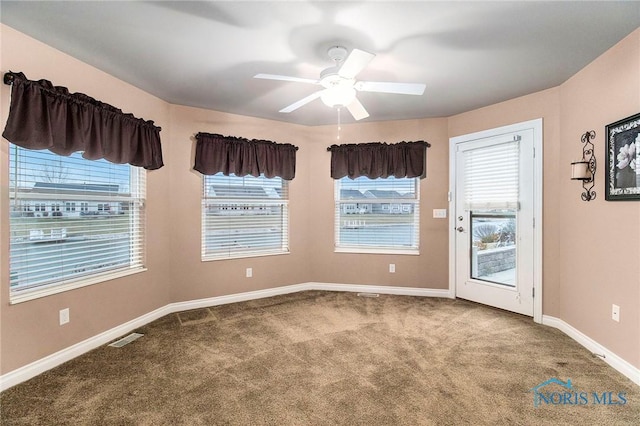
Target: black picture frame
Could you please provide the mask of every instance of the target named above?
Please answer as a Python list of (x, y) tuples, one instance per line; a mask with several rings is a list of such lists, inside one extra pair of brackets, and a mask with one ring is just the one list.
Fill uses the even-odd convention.
[(640, 200), (640, 113), (634, 115), (612, 123), (606, 126), (606, 163), (605, 186), (605, 200), (610, 201), (619, 201)]

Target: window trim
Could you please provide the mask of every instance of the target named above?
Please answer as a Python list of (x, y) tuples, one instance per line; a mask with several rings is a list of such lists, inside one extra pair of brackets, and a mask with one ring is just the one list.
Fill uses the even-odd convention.
[(16, 290), (10, 291), (11, 295), (9, 304), (12, 305), (49, 296), (60, 293), (85, 287), (96, 284), (102, 283), (147, 271), (147, 267), (143, 266), (126, 269), (95, 274), (89, 277), (84, 277), (80, 279), (72, 280), (63, 280), (53, 283), (23, 290)]
[(334, 253), (341, 253), (364, 254), (383, 254), (406, 255), (416, 256), (420, 255), (419, 249), (403, 249), (381, 248), (368, 248), (364, 247), (360, 248), (354, 247), (342, 247), (334, 246)]
[(201, 257), (201, 262), (210, 262), (241, 259), (275, 256), (286, 255), (292, 254), (290, 250), (286, 251), (274, 251), (272, 252), (266, 252), (268, 251), (261, 252), (247, 253), (241, 254), (237, 254), (232, 257), (213, 257), (209, 256), (205, 257), (203, 254)]

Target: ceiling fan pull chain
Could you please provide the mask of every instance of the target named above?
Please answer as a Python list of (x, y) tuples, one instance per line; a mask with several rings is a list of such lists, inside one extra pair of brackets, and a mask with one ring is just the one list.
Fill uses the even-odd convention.
[(339, 140), (340, 140), (341, 121), (341, 107), (337, 107), (338, 119), (338, 130), (336, 139)]

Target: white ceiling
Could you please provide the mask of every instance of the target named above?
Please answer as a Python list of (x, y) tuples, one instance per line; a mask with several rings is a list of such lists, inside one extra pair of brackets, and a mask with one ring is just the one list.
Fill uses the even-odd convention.
[[(333, 65), (326, 52), (333, 44), (362, 49), (378, 55), (358, 76), (358, 80), (426, 83), (425, 95), (417, 96), (360, 92), (357, 96), (372, 116), (362, 121), (373, 121), (448, 116), (556, 86), (562, 83), (640, 25), (640, 2), (497, 2), (263, 1), (259, 2), (169, 1), (30, 2), (1, 0), (0, 19), (4, 23), (169, 102), (184, 105), (308, 125), (330, 124), (336, 122), (336, 113), (317, 100), (287, 115), (277, 111), (319, 89), (309, 84), (253, 79), (256, 73), (280, 74), (315, 79), (323, 69)], [(341, 114), (344, 122), (354, 121), (348, 114)], [(48, 78), (44, 75), (26, 75), (32, 79)]]

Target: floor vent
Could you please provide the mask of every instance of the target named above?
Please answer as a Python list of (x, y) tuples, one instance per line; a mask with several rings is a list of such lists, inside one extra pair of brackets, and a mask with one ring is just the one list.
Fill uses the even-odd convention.
[(379, 297), (379, 294), (375, 293), (357, 293), (357, 296), (362, 297), (376, 298)]
[(210, 311), (208, 308), (201, 308), (203, 309), (198, 309), (187, 311), (177, 313), (178, 320), (182, 326), (199, 324), (215, 320), (216, 318)]
[(143, 336), (144, 336), (144, 334), (136, 333), (131, 333), (131, 334), (116, 341), (108, 345), (108, 346), (120, 348), (130, 343)]

